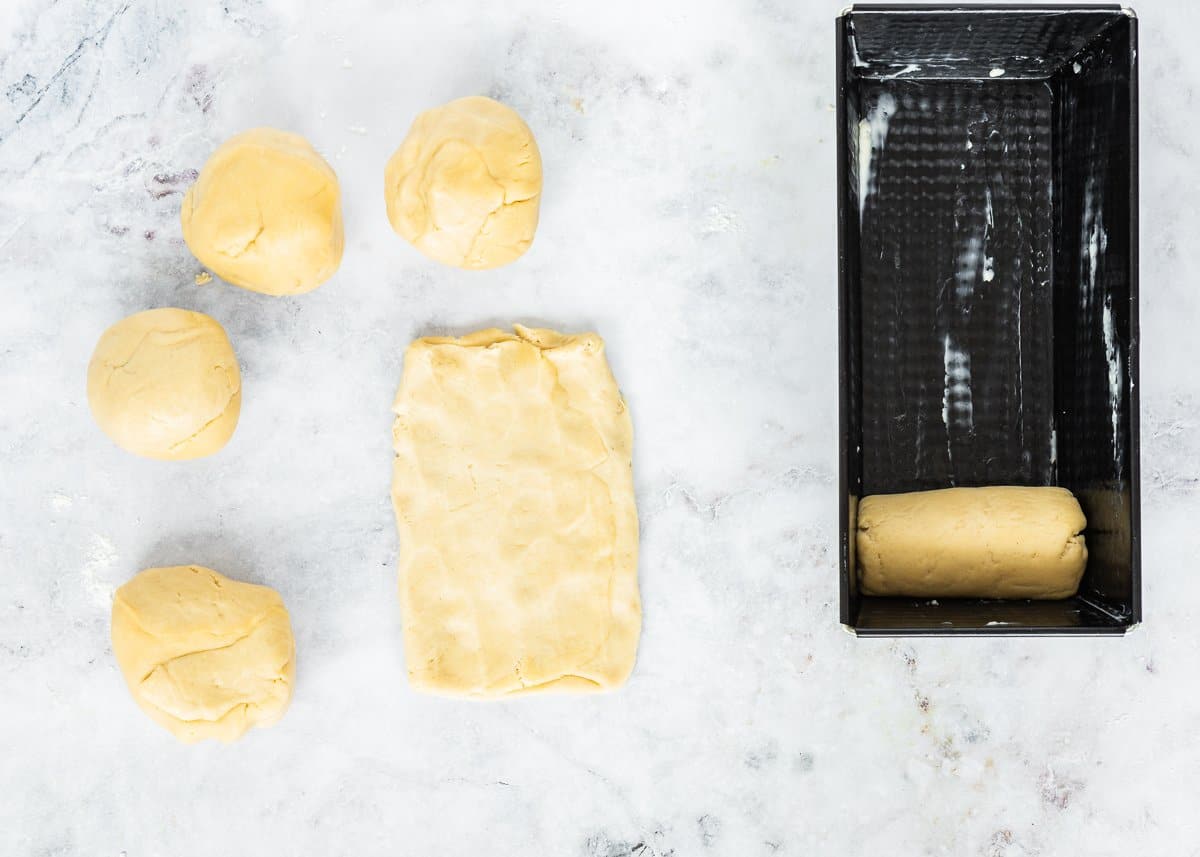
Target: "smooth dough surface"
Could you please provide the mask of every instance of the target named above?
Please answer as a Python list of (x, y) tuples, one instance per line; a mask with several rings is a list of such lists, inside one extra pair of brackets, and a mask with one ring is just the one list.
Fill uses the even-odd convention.
[(270, 128), (257, 128), (230, 138), (211, 155), (182, 201), (181, 212), (183, 236), (190, 250), (201, 262), (226, 281), (254, 291), (277, 296), (301, 294), (316, 288), (334, 274), (340, 264), (344, 242), (339, 185), (334, 171), (302, 136)]
[(426, 256), (449, 265), (470, 269), (489, 269), (512, 262), (530, 247), (537, 227), (542, 179), (542, 161), (531, 130), (514, 110), (489, 98), (472, 95), (419, 114), (404, 141), (385, 168), (385, 192), (388, 216), (393, 228)]
[(395, 403), (393, 497), (401, 544), (399, 584), (408, 672), (412, 686), (424, 691), (475, 697), (497, 697), (536, 691), (597, 691), (623, 685), (633, 668), (640, 629), (640, 604), (637, 580), (638, 525), (631, 470), (632, 429), (630, 417), (605, 358), (603, 341), (595, 334), (567, 335), (517, 326), (516, 335), (493, 329), (458, 338), (423, 338), (407, 350), (401, 387)]
[(891, 495), (864, 496), (857, 509), (857, 560), (862, 594), (928, 598), (959, 597), (1025, 599), (1063, 599), (1076, 593), (1088, 559), (1083, 533), (1087, 521), (1077, 500), (1068, 490), (1056, 487), (1001, 487), (955, 488)]
[(117, 661), (135, 701), (151, 718), (187, 744), (212, 737), (229, 743), (254, 726), (270, 726), (282, 717), (291, 699), (294, 676), (294, 645), (288, 613), (279, 594), (269, 587), (235, 581), (200, 565), (145, 569), (116, 591), (112, 612), (112, 642)]
[(87, 395), (93, 417), (104, 432), (121, 447), (140, 456), (169, 460), (193, 459), (211, 454), (222, 448), (234, 433), (240, 413), (241, 387), (239, 367), (230, 341), (220, 324), (206, 314), (177, 308), (159, 308), (136, 313), (111, 326), (99, 339), (88, 368)]

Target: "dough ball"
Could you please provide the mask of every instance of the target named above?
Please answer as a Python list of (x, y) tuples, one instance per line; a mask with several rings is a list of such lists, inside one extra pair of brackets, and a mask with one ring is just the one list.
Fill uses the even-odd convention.
[(401, 147), (392, 155), (385, 169), (385, 192), (388, 215), (394, 229), (428, 257), (452, 266), (470, 269), (494, 268), (516, 260), (530, 247), (537, 227), (542, 178), (540, 154), (530, 129), (514, 110), (489, 98), (473, 95), (427, 111), (417, 117)]
[(136, 313), (111, 326), (100, 338), (89, 365), (87, 387), (89, 405), (96, 422), (111, 439), (129, 452), (154, 459), (181, 460), (203, 457), (222, 449), (234, 432), (240, 412), (241, 397), (240, 374), (233, 348), (223, 328), (212, 318), (202, 313), (174, 308), (159, 308)]
[(181, 213), (183, 237), (195, 256), (222, 279), (251, 290), (277, 296), (299, 294), (315, 289), (335, 273), (340, 263), (344, 244), (339, 185), (334, 171), (302, 136), (268, 128), (257, 128), (232, 137), (214, 152), (183, 199)]
[(112, 613), (112, 643), (117, 662), (136, 702), (149, 716), (187, 744), (213, 737), (226, 742), (235, 740), (252, 727), (272, 725), (282, 717), (290, 701), (294, 679), (294, 644), (288, 613), (278, 593), (268, 587), (235, 581), (200, 565), (146, 569), (116, 591)]
[(997, 486), (947, 489), (864, 497), (858, 507), (856, 556), (863, 595), (928, 598), (949, 597), (1019, 599), (1063, 599), (1075, 595), (1088, 561), (1084, 534), (1086, 519), (1077, 499), (1067, 489), (1056, 487)]

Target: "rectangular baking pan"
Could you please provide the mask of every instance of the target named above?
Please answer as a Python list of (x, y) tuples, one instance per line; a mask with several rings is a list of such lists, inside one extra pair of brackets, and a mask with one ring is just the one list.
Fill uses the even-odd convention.
[[(840, 521), (841, 623), (859, 635), (1122, 634), (1140, 621), (1137, 258), (1137, 23), (1132, 11), (1115, 6), (929, 6), (855, 5), (837, 19), (840, 388)], [(854, 550), (856, 501), (865, 495), (976, 485), (1062, 485), (1075, 493), (1087, 517), (1088, 564), (1077, 596), (1064, 601), (913, 600), (859, 595)]]

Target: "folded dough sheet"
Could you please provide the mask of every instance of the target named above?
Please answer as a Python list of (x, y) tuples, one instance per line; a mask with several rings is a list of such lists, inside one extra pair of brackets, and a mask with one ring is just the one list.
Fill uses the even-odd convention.
[(596, 691), (622, 685), (633, 668), (640, 629), (640, 603), (637, 582), (638, 526), (631, 470), (632, 430), (630, 416), (607, 363), (602, 339), (592, 333), (570, 336), (516, 326), (514, 334), (491, 329), (458, 338), (419, 338), (407, 350), (401, 387), (395, 403), (393, 497), (401, 545), (399, 576), (406, 659), (411, 683), (419, 690), (472, 697), (498, 697), (535, 691)]

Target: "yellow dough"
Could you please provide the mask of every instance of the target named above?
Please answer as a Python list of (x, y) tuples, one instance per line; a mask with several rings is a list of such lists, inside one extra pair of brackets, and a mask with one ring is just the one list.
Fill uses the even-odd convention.
[(229, 743), (253, 727), (272, 725), (283, 716), (291, 697), (295, 671), (294, 644), (288, 614), (279, 593), (267, 587), (235, 581), (199, 565), (146, 569), (116, 591), (112, 612), (112, 644), (119, 667), (136, 702), (151, 718), (187, 744), (212, 737)]
[(394, 229), (428, 257), (449, 265), (471, 269), (494, 268), (514, 261), (530, 247), (537, 226), (542, 177), (540, 154), (530, 129), (513, 109), (491, 99), (475, 95), (420, 113), (400, 148), (393, 155), (385, 168), (385, 193), (388, 215)]
[(1062, 599), (1075, 594), (1087, 562), (1087, 548), (1082, 534), (1087, 522), (1076, 498), (1064, 488), (1000, 486), (976, 488), (956, 488), (891, 495), (868, 495), (859, 503), (857, 523), (857, 560), (862, 594), (928, 598), (955, 597), (1030, 599)]
[(232, 137), (212, 154), (182, 201), (181, 216), (183, 236), (191, 251), (203, 264), (226, 281), (251, 290), (275, 296), (300, 294), (315, 289), (335, 273), (342, 258), (344, 240), (339, 187), (335, 172), (302, 136), (269, 128), (257, 128)]
[(401, 543), (400, 590), (406, 657), (411, 684), (421, 691), (476, 697), (498, 697), (536, 691), (597, 691), (623, 685), (634, 665), (640, 625), (637, 567), (638, 525), (631, 471), (632, 422), (605, 358), (603, 341), (595, 334), (567, 335), (516, 326), (516, 335), (493, 329), (458, 338), (419, 338), (407, 350), (401, 387), (395, 403), (393, 497)]
[(212, 454), (224, 446), (237, 426), (241, 401), (240, 373), (233, 348), (223, 328), (210, 316), (178, 308), (159, 308), (136, 313), (111, 326), (99, 339), (88, 368), (87, 391), (90, 410), (101, 429), (122, 448), (145, 457), (172, 460), (192, 459)]

